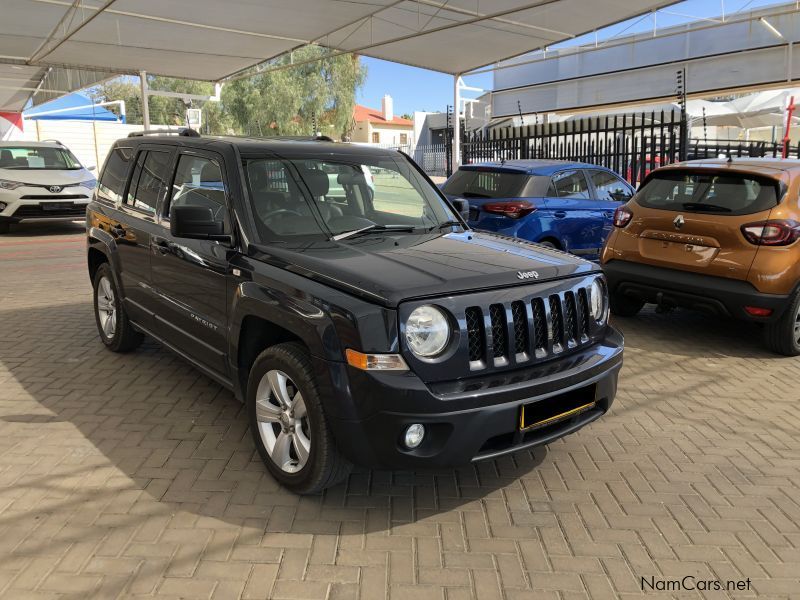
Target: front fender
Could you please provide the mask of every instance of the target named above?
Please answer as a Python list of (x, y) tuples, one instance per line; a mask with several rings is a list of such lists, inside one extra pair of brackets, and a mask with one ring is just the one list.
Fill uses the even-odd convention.
[(229, 333), (231, 356), (237, 355), (242, 324), (246, 317), (254, 316), (269, 322), (298, 336), (309, 349), (312, 355), (337, 360), (343, 360), (343, 351), (339, 344), (331, 317), (319, 307), (303, 299), (286, 294), (277, 289), (263, 287), (254, 282), (240, 282), (233, 296), (233, 303), (230, 310), (231, 317)]

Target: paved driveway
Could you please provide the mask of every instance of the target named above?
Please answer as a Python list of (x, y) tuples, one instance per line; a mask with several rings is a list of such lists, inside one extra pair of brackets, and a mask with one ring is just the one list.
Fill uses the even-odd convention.
[(355, 472), (346, 483), (316, 497), (297, 498), (278, 487), (256, 458), (243, 411), (232, 395), (152, 342), (130, 355), (112, 355), (97, 341), (80, 226), (23, 226), (0, 238), (0, 598), (114, 598), (140, 595), (175, 598), (480, 598), (604, 598), (672, 595), (642, 590), (642, 578), (657, 587), (689, 575), (701, 580), (751, 580), (751, 591), (715, 592), (708, 597), (800, 597), (800, 359), (776, 358), (762, 351), (756, 328), (679, 312), (618, 321), (628, 340), (619, 396), (610, 415), (580, 432), (545, 449), (468, 468), (427, 472)]

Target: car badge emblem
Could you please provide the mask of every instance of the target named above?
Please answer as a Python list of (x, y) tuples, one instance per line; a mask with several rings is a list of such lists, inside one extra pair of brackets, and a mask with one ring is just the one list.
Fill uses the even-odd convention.
[(517, 278), (521, 280), (530, 279), (538, 279), (540, 274), (536, 271), (518, 271), (517, 274)]
[(48, 188), (51, 193), (60, 193), (62, 190), (62, 186), (54, 185), (53, 185)]
[(673, 224), (677, 230), (681, 229), (685, 222), (683, 215), (679, 215), (673, 220)]

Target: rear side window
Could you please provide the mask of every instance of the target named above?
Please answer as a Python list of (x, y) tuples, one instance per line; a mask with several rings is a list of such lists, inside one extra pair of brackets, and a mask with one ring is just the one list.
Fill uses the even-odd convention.
[(770, 178), (728, 172), (722, 173), (706, 172), (700, 173), (688, 171), (671, 170), (658, 173), (646, 181), (636, 196), (636, 202), (640, 205), (649, 208), (677, 211), (740, 215), (750, 214), (768, 210), (777, 205), (781, 195), (780, 183)]
[(98, 198), (107, 200), (116, 203), (121, 201), (123, 195), (129, 163), (132, 155), (132, 148), (116, 147), (109, 154), (98, 185)]
[(622, 179), (615, 175), (606, 171), (592, 170), (589, 173), (594, 185), (596, 194), (598, 200), (607, 201), (626, 201), (632, 196), (629, 188)]
[(207, 207), (211, 209), (216, 221), (225, 222), (225, 189), (220, 166), (216, 161), (205, 157), (189, 155), (181, 155), (179, 160), (173, 185), (171, 201), (165, 216), (169, 216), (169, 211), (172, 206), (186, 205)]
[(170, 152), (149, 150), (139, 153), (127, 197), (126, 204), (147, 213), (155, 213), (159, 198), (166, 189), (170, 160)]
[(550, 197), (584, 199), (590, 199), (587, 180), (582, 171), (578, 170), (571, 170), (561, 172), (553, 175), (547, 196)]
[(521, 173), (473, 170), (462, 169), (453, 174), (442, 188), (445, 194), (467, 198), (511, 198), (523, 196), (525, 187), (529, 179), (528, 174)]

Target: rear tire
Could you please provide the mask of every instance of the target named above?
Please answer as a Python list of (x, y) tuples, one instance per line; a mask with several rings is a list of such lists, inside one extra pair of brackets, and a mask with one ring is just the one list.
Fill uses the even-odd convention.
[(267, 468), (280, 484), (296, 494), (314, 494), (341, 481), (351, 472), (352, 464), (340, 454), (327, 422), (318, 391), (311, 362), (306, 350), (300, 343), (288, 342), (269, 347), (257, 357), (249, 374), (246, 399), (251, 431), (256, 448)]
[(95, 275), (93, 284), (94, 292), (94, 307), (96, 322), (101, 340), (111, 351), (123, 353), (131, 351), (140, 345), (143, 340), (143, 334), (135, 330), (131, 324), (124, 309), (121, 296), (115, 284), (111, 269), (108, 263), (104, 263), (99, 266)]
[(800, 290), (794, 294), (790, 304), (778, 320), (770, 323), (766, 323), (764, 329), (764, 337), (766, 345), (773, 352), (786, 356), (800, 356)]
[(644, 306), (644, 301), (633, 298), (616, 293), (610, 293), (609, 296), (610, 306), (610, 310), (613, 315), (623, 317), (632, 317), (638, 314)]

